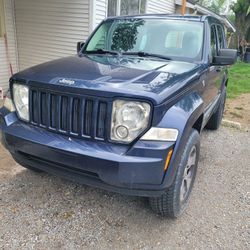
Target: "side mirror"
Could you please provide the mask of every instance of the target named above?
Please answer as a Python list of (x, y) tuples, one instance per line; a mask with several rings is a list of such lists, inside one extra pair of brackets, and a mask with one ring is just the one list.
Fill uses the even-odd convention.
[(85, 42), (80, 42), (82, 41), (78, 42), (77, 43), (77, 54), (78, 54), (85, 44)]
[(214, 56), (212, 65), (231, 65), (235, 63), (237, 59), (237, 50), (231, 49), (220, 49), (218, 53), (218, 56)]

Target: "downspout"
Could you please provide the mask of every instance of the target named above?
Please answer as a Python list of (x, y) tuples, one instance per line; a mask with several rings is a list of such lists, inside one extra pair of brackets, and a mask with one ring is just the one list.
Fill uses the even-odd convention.
[(186, 11), (186, 0), (182, 0), (181, 14), (181, 15), (185, 15)]
[(4, 36), (4, 41), (6, 56), (7, 62), (9, 69), (10, 76), (14, 75), (13, 74), (13, 70), (10, 57), (9, 52), (8, 42), (7, 35), (6, 26), (5, 19), (5, 15), (6, 11), (5, 10), (5, 5), (3, 0), (3, 20)]
[(96, 25), (96, 0), (89, 0), (89, 34), (91, 34), (94, 29)]
[(9, 71), (11, 77), (13, 74), (13, 70), (9, 54), (8, 43), (7, 38), (7, 34), (5, 31), (4, 36), (4, 40), (6, 55), (7, 62), (9, 66)]

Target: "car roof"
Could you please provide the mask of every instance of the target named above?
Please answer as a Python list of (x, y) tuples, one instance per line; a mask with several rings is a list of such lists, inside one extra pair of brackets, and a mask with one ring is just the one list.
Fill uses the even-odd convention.
[(211, 19), (219, 21), (219, 20), (211, 16), (207, 15), (189, 15), (171, 14), (143, 14), (141, 15), (136, 15), (118, 16), (109, 17), (106, 19), (128, 19), (132, 18), (145, 19), (150, 19), (154, 18), (157, 19), (157, 18), (161, 19), (165, 19), (184, 20), (197, 21), (202, 22), (206, 19)]

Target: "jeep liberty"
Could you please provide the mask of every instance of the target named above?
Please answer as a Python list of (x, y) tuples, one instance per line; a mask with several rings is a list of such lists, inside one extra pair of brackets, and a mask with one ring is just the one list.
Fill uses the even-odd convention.
[(0, 132), (1, 142), (17, 162), (26, 168), (36, 171), (45, 171), (80, 183), (123, 194), (148, 197), (152, 210), (164, 216), (177, 217), (182, 214), (188, 203), (196, 175), (200, 151), (200, 134), (204, 128), (216, 130), (220, 125), (224, 108), (228, 80), (227, 67), (236, 61), (236, 50), (227, 49), (223, 24), (212, 16), (174, 15), (158, 14), (154, 15), (123, 16), (108, 18), (99, 25), (85, 42), (77, 42), (77, 55), (44, 63), (22, 71), (12, 76), (10, 80), (10, 88), (3, 106), (0, 110)]

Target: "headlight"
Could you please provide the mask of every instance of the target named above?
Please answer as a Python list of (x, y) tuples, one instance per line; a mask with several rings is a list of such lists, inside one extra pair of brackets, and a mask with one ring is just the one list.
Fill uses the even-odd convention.
[(29, 119), (29, 89), (27, 86), (20, 84), (13, 84), (13, 95), (14, 103), (18, 113), (19, 117), (24, 120), (28, 121)]
[(130, 101), (118, 100), (113, 102), (112, 116), (111, 133), (111, 139), (115, 141), (127, 142), (131, 142), (137, 137), (147, 128), (149, 120), (150, 110), (150, 105), (147, 103)]

